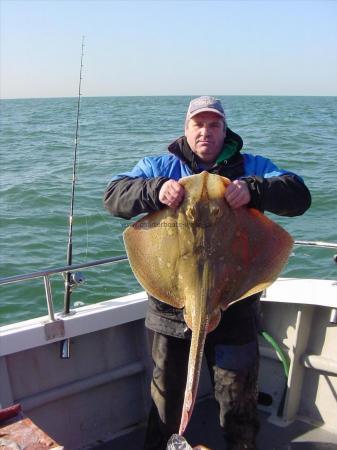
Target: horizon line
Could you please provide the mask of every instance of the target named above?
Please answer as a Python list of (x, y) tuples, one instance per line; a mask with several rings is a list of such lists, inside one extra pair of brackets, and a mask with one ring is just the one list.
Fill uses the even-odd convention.
[[(81, 94), (81, 98), (108, 98), (133, 97), (137, 98), (146, 97), (197, 97), (205, 94), (150, 94), (144, 95), (136, 94), (128, 95), (124, 94), (114, 95), (85, 95)], [(304, 94), (211, 94), (220, 97), (337, 97), (337, 94), (333, 95), (311, 94), (312, 95)], [(33, 100), (72, 99), (76, 99), (79, 97), (74, 95), (75, 96), (52, 96), (30, 97), (0, 97), (0, 101), (3, 100)]]

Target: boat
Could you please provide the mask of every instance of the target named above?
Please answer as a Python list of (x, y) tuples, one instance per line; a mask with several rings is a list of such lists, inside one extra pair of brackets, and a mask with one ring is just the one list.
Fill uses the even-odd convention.
[[(74, 265), (48, 269), (0, 279), (0, 286), (11, 283), (22, 283), (32, 279), (39, 279), (44, 283), (46, 296), (46, 315), (0, 327), (0, 407), (5, 409), (20, 404), (22, 412), (0, 423), (0, 448), (26, 448), (10, 432), (10, 427), (28, 424), (39, 432), (40, 446), (27, 448), (63, 448), (69, 450), (109, 449), (114, 450), (141, 450), (150, 403), (151, 355), (151, 335), (144, 326), (147, 303), (146, 293), (142, 292), (72, 309), (69, 314), (54, 312), (51, 281), (52, 277), (117, 263), (126, 259), (125, 255), (116, 257)], [(263, 331), (260, 338), (259, 413), (262, 424), (257, 443), (260, 450), (284, 450), (337, 449), (337, 280), (286, 278), (279, 278), (262, 294)], [(197, 402), (185, 439), (193, 446), (201, 444), (213, 450), (222, 449), (224, 444), (217, 418), (217, 409), (205, 363), (203, 366)], [(337, 249), (337, 244), (321, 242), (298, 241), (294, 244)], [(23, 436), (23, 428), (16, 428), (16, 437)]]

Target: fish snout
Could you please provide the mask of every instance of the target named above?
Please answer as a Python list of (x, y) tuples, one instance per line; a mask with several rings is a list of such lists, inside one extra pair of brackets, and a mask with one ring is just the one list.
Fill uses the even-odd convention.
[(198, 207), (192, 206), (187, 207), (186, 212), (186, 217), (189, 222), (194, 225), (202, 228), (206, 228), (214, 225), (219, 218), (223, 215), (223, 212), (219, 205), (212, 205), (207, 202), (203, 202), (198, 205)]

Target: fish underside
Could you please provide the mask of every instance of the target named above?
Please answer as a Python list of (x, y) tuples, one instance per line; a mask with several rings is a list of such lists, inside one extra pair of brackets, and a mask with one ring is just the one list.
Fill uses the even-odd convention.
[(232, 304), (264, 289), (274, 281), (287, 261), (293, 244), (291, 236), (281, 227), (256, 210), (243, 207), (236, 209), (231, 209), (223, 196), (230, 180), (220, 176), (203, 172), (179, 180), (185, 189), (184, 201), (177, 210), (167, 208), (147, 215), (131, 226), (124, 233), (124, 240), (131, 267), (136, 277), (145, 290), (158, 299), (174, 307), (184, 309), (184, 318), (192, 333), (188, 365), (187, 380), (182, 380), (186, 385), (179, 434), (183, 434), (191, 417), (197, 393), (205, 340), (208, 333), (216, 328), (221, 318), (221, 311), (225, 310)]

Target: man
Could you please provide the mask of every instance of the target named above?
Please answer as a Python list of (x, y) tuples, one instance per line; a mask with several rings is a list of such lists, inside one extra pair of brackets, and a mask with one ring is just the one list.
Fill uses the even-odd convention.
[[(169, 154), (161, 156), (144, 158), (129, 172), (119, 175), (112, 180), (105, 193), (105, 206), (114, 215), (128, 219), (142, 213), (155, 211), (165, 207), (178, 208), (184, 197), (184, 188), (177, 182), (180, 178), (205, 171), (227, 177), (232, 181), (226, 190), (225, 197), (231, 208), (252, 207), (262, 211), (266, 210), (279, 215), (292, 216), (303, 214), (310, 207), (311, 195), (300, 177), (292, 173), (281, 169), (264, 157), (241, 153), (243, 143), (241, 138), (227, 127), (224, 111), (220, 100), (208, 95), (192, 100), (188, 108), (185, 125), (185, 135), (168, 146)], [(257, 400), (258, 348), (257, 342), (259, 294), (231, 306), (223, 315), (219, 326), (206, 337), (205, 353), (219, 408), (220, 424), (223, 428), (228, 450), (256, 449), (255, 439), (258, 429)], [(149, 418), (144, 450), (164, 450), (169, 437), (178, 430), (186, 380), (190, 333), (184, 321), (182, 311), (165, 304), (150, 296), (146, 325), (154, 334), (152, 354), (154, 365), (151, 393), (153, 402)]]

